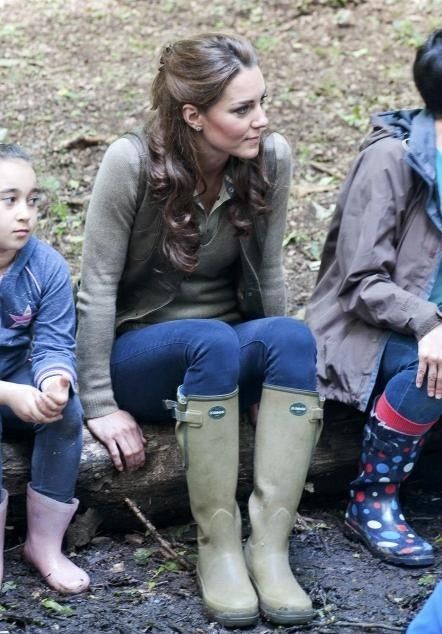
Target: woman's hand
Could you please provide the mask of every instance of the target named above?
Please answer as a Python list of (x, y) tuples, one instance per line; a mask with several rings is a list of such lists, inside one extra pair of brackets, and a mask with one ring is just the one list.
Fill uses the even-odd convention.
[(51, 423), (60, 419), (60, 415), (49, 396), (32, 386), (6, 382), (1, 381), (0, 384), (0, 402), (10, 408), (22, 421), (36, 424), (41, 423)]
[(427, 392), (429, 397), (435, 397), (438, 399), (442, 398), (442, 324), (433, 329), (418, 342), (418, 353), (419, 363), (416, 378), (416, 387), (420, 388), (424, 382), (425, 375), (427, 375)]
[(135, 470), (142, 466), (145, 460), (144, 446), (146, 442), (141, 429), (134, 418), (127, 412), (123, 410), (118, 410), (107, 415), (87, 420), (87, 425), (92, 434), (107, 448), (114, 464), (118, 471), (123, 471), (125, 467), (130, 471)]

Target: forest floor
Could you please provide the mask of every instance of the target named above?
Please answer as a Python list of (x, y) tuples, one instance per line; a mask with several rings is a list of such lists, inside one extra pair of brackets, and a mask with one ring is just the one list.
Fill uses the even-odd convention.
[[(90, 592), (78, 596), (63, 597), (47, 588), (37, 574), (22, 561), (16, 531), (11, 531), (6, 556), (3, 590), (0, 596), (0, 634), (20, 632), (39, 634), (54, 632), (94, 634), (100, 632), (115, 634), (207, 634), (240, 633), (239, 629), (228, 630), (211, 621), (205, 612), (197, 588), (195, 574), (182, 569), (176, 560), (164, 560), (156, 541), (142, 532), (134, 532), (124, 535), (107, 534), (104, 529), (88, 546), (73, 554), (75, 563), (89, 571), (92, 583)], [(290, 561), (298, 581), (311, 596), (317, 615), (311, 624), (279, 628), (261, 619), (257, 626), (245, 629), (246, 634), (275, 634), (279, 632), (329, 634), (352, 634), (404, 632), (412, 616), (430, 593), (442, 571), (442, 556), (440, 551), (442, 514), (440, 488), (433, 492), (416, 480), (407, 486), (404, 504), (407, 517), (417, 532), (436, 545), (436, 564), (430, 568), (404, 569), (378, 561), (360, 545), (346, 540), (342, 530), (345, 499), (325, 500), (317, 496), (301, 505), (302, 524), (298, 524), (290, 542)], [(186, 524), (162, 529), (160, 534), (169, 541), (179, 553), (194, 561), (196, 557), (195, 526)]]
[[(97, 167), (108, 142), (138, 125), (149, 106), (148, 86), (156, 70), (162, 44), (202, 31), (234, 31), (249, 37), (259, 50), (268, 92), (268, 113), (272, 128), (287, 136), (295, 151), (297, 167), (290, 203), (285, 253), (291, 315), (301, 315), (314, 283), (322, 246), (341, 182), (368, 127), (371, 112), (420, 105), (413, 87), (410, 69), (416, 46), (429, 31), (439, 25), (440, 0), (266, 0), (211, 0), (0, 0), (0, 141), (19, 141), (33, 153), (40, 182), (47, 192), (47, 201), (42, 210), (38, 231), (67, 257), (74, 276), (78, 276), (84, 217)], [(46, 589), (20, 560), (16, 531), (10, 530), (5, 579), (0, 601), (0, 633), (93, 632), (129, 633), (156, 632), (200, 633), (225, 631), (204, 615), (193, 575), (180, 570), (175, 562), (165, 562), (143, 533), (121, 536), (101, 534), (76, 555), (76, 560), (91, 572), (92, 592), (76, 597), (62, 598)], [(292, 538), (291, 562), (301, 583), (311, 594), (318, 615), (311, 626), (283, 628), (277, 631), (331, 633), (403, 632), (412, 614), (430, 591), (441, 571), (441, 554), (432, 570), (404, 570), (380, 563), (359, 546), (348, 543), (341, 533), (345, 500), (320, 500), (315, 497), (314, 505), (301, 507), (301, 514), (310, 519)], [(441, 493), (418, 481), (407, 488), (408, 513), (417, 529), (434, 543), (441, 543)], [(171, 539), (179, 539), (185, 550), (195, 551), (192, 527), (164, 529)], [(262, 634), (278, 630), (263, 621), (249, 633)]]

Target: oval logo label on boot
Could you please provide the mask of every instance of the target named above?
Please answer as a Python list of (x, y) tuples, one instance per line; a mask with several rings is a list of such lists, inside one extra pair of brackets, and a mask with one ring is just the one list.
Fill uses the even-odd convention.
[(289, 410), (293, 415), (300, 416), (304, 415), (307, 411), (307, 407), (304, 403), (298, 402), (296, 402), (291, 404)]
[(216, 420), (220, 419), (225, 416), (226, 412), (225, 408), (221, 406), (213, 406), (208, 412), (209, 417)]

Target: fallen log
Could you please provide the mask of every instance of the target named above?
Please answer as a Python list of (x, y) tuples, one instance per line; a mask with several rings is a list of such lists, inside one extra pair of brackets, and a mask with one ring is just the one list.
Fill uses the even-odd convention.
[[(126, 529), (137, 525), (137, 520), (129, 511), (125, 502), (126, 496), (134, 501), (146, 516), (158, 525), (176, 522), (189, 517), (189, 506), (185, 476), (180, 453), (175, 438), (173, 425), (169, 422), (146, 426), (144, 430), (147, 439), (145, 467), (135, 472), (118, 473), (113, 467), (108, 454), (104, 447), (85, 430), (84, 446), (77, 489), (82, 509), (93, 509), (90, 523), (96, 525), (104, 521), (107, 527)], [(327, 403), (324, 430), (314, 454), (309, 473), (307, 491), (314, 491), (315, 495), (334, 496), (344, 493), (349, 481), (356, 473), (363, 423), (362, 415), (355, 410)], [(29, 467), (30, 445), (21, 443), (3, 443), (3, 469), (5, 485), (11, 496), (23, 496), (26, 483), (29, 479)], [(253, 474), (253, 447), (254, 429), (250, 423), (243, 421), (241, 431), (240, 471), (238, 489), (238, 498), (240, 503), (246, 500), (251, 491)], [(442, 428), (439, 422), (421, 460), (420, 473), (425, 472), (433, 454), (436, 463), (442, 447)]]

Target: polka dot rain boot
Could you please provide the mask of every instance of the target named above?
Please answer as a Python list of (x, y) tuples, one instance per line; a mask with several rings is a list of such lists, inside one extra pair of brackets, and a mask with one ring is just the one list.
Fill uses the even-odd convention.
[[(423, 435), (409, 435), (384, 427), (379, 419), (372, 413), (365, 427), (361, 458), (361, 471), (358, 478), (351, 483), (350, 500), (345, 517), (344, 531), (347, 537), (363, 542), (374, 555), (392, 564), (410, 566), (421, 566), (434, 564), (434, 557), (432, 546), (420, 537), (416, 533), (406, 522), (400, 506), (398, 496), (400, 483), (406, 479), (413, 469), (424, 444)], [(420, 426), (426, 431), (429, 425)]]

